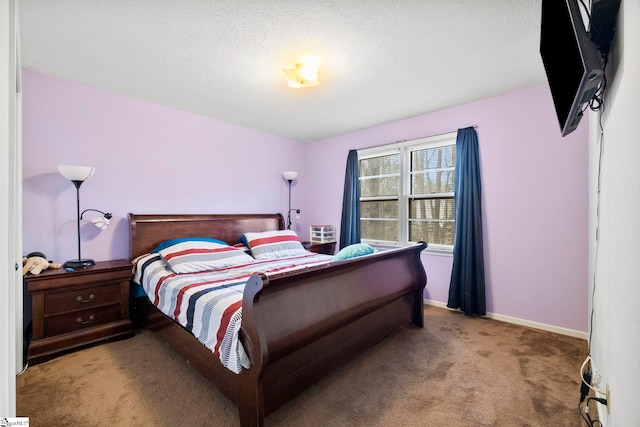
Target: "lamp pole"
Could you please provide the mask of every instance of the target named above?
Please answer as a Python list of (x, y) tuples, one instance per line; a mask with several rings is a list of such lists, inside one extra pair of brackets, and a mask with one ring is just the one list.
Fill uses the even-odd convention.
[(77, 199), (77, 242), (78, 256), (78, 260), (81, 260), (81, 254), (80, 231), (80, 210), (79, 191), (80, 187), (83, 182), (84, 181), (72, 180), (72, 182), (75, 186), (76, 187)]
[(289, 189), (288, 187), (289, 195), (288, 213), (287, 228), (288, 229), (290, 229), (291, 223), (291, 187), (292, 179), (291, 181), (289, 178), (288, 183)]
[(301, 209), (291, 209), (291, 187), (292, 181), (296, 179), (298, 173), (294, 171), (285, 171), (282, 175), (283, 177), (288, 183), (289, 199), (287, 221), (287, 229), (291, 229), (291, 211), (294, 210), (299, 214)]

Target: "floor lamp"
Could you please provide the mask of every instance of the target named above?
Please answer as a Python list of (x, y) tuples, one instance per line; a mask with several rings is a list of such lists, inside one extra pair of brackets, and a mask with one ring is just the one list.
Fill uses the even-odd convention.
[(80, 218), (81, 220), (80, 207), (79, 190), (82, 183), (91, 177), (95, 170), (94, 168), (85, 166), (78, 166), (62, 165), (57, 167), (59, 171), (64, 177), (72, 182), (76, 188), (77, 204), (77, 244), (78, 258), (73, 260), (66, 261), (63, 265), (64, 268), (69, 268), (73, 269), (78, 268), (82, 268), (95, 265), (95, 261), (91, 259), (81, 259), (80, 226)]
[(288, 207), (287, 224), (287, 229), (290, 229), (291, 225), (291, 211), (296, 211), (296, 217), (299, 218), (300, 210), (301, 209), (291, 208), (291, 187), (292, 181), (296, 179), (298, 173), (294, 171), (285, 171), (282, 175), (284, 179), (288, 181), (289, 201)]

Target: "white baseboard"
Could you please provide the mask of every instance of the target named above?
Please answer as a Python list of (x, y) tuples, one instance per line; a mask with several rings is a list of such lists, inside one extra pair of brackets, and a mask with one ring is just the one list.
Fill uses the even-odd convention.
[[(529, 327), (559, 334), (587, 340), (589, 333), (566, 328), (565, 328), (532, 321), (512, 317), (493, 313), (487, 313), (485, 317), (496, 320), (519, 325)], [(430, 305), (443, 308), (450, 310), (446, 305), (446, 303), (432, 300), (424, 299), (424, 303)]]

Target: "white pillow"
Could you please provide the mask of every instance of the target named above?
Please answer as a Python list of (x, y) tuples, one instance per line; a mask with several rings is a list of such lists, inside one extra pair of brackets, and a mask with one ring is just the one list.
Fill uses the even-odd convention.
[(273, 259), (292, 256), (303, 255), (308, 253), (304, 248), (295, 232), (291, 230), (280, 230), (278, 231), (271, 231), (255, 233), (245, 233), (244, 236), (248, 244), (254, 258), (260, 260)]
[(240, 249), (225, 244), (203, 241), (186, 241), (168, 247), (159, 251), (159, 254), (166, 263), (170, 266), (171, 270), (178, 274), (214, 270), (254, 262), (253, 258)]

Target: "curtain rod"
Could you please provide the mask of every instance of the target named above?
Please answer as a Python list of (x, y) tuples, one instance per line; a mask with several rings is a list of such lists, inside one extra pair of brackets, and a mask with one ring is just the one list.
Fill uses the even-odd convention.
[(464, 129), (469, 127), (473, 127), (474, 129), (478, 129), (478, 125), (474, 125), (463, 127), (458, 129), (454, 131), (444, 132), (427, 136), (420, 137), (409, 140), (399, 140), (389, 143), (385, 143), (378, 145), (365, 147), (356, 149), (357, 150), (363, 150), (367, 149), (381, 147), (396, 144), (414, 141), (421, 139), (427, 138), (431, 138), (440, 136), (455, 132), (460, 129)]

